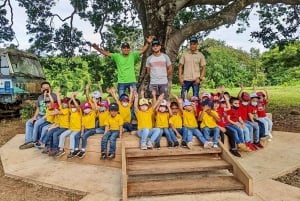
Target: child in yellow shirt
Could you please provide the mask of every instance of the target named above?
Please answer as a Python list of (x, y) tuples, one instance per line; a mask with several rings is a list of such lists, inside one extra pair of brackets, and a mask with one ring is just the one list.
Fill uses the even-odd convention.
[(99, 134), (103, 134), (105, 130), (105, 126), (104, 123), (107, 118), (108, 118), (109, 114), (108, 107), (109, 109), (109, 98), (108, 100), (102, 101), (101, 101), (99, 110), (98, 110), (97, 114), (98, 118), (99, 126), (100, 127), (96, 128), (96, 133)]
[[(187, 147), (186, 146), (187, 139), (186, 136), (183, 136), (182, 118), (182, 112), (179, 108), (179, 107), (178, 103), (174, 101), (175, 102), (171, 102), (170, 107), (172, 112), (172, 116), (169, 119), (169, 127), (171, 138), (175, 139), (177, 137), (181, 137), (182, 139), (181, 143), (183, 147)], [(176, 144), (174, 142), (174, 146), (175, 148), (179, 146), (178, 140)]]
[(214, 103), (210, 100), (204, 100), (206, 101), (202, 102), (203, 110), (199, 112), (199, 115), (198, 120), (201, 121), (200, 127), (202, 132), (203, 132), (205, 138), (206, 138), (209, 142), (211, 134), (213, 137), (213, 147), (216, 148), (218, 147), (218, 140), (220, 136), (220, 130), (217, 124), (218, 121), (220, 121), (219, 115), (218, 115), (217, 111), (214, 110)]
[(80, 106), (80, 101), (77, 99), (75, 99), (77, 93), (73, 93), (69, 102), (70, 112), (70, 118), (69, 129), (63, 132), (59, 137), (59, 143), (58, 148), (59, 146), (59, 152), (55, 155), (58, 157), (59, 157), (65, 154), (64, 147), (65, 142), (65, 138), (68, 136), (70, 136), (70, 142), (69, 146), (70, 152), (68, 156), (68, 158), (72, 158), (76, 155), (73, 155), (74, 150), (75, 146), (75, 136), (80, 133), (81, 129), (81, 118), (82, 114)]
[(183, 110), (183, 131), (185, 136), (186, 134), (187, 138), (187, 147), (190, 149), (192, 149), (192, 136), (196, 136), (204, 146), (204, 148), (209, 148), (213, 144), (208, 141), (205, 138), (201, 132), (198, 128), (198, 124), (195, 113), (196, 109), (194, 105), (188, 100), (186, 99), (183, 103), (182, 99), (179, 99), (179, 102), (180, 106)]
[[(82, 106), (83, 115), (82, 118), (82, 125), (80, 134), (77, 134), (75, 137), (75, 150), (73, 154), (80, 158), (82, 158), (85, 156), (85, 152), (87, 144), (87, 140), (88, 138), (96, 133), (96, 105), (97, 103), (95, 98), (93, 98), (93, 102), (94, 102), (93, 106), (88, 102), (83, 103)], [(79, 150), (80, 139), (82, 139), (82, 141), (81, 150)]]
[[(138, 135), (141, 139), (141, 150), (153, 149), (153, 144), (154, 142), (157, 138), (159, 136), (160, 130), (159, 128), (153, 128), (153, 109), (149, 104), (148, 100), (144, 98), (138, 99), (138, 93), (135, 92), (134, 97), (135, 97), (134, 104), (134, 109), (135, 113), (138, 123), (138, 129), (137, 133)], [(155, 102), (152, 107), (156, 107), (159, 103), (160, 102)], [(151, 138), (147, 141), (147, 140), (148, 138)], [(162, 94), (161, 97), (162, 99)]]
[(116, 93), (115, 88), (111, 87), (108, 91), (112, 96), (119, 107), (119, 112), (124, 121), (123, 128), (124, 132), (129, 132), (136, 131), (136, 130), (135, 126), (131, 123), (132, 119), (131, 113), (131, 109), (133, 101), (133, 89), (134, 88), (130, 87), (130, 92), (129, 96), (126, 94), (121, 94), (121, 95), (118, 100)]
[[(118, 137), (122, 138), (123, 128), (123, 119), (119, 113), (119, 108), (118, 104), (112, 102), (109, 106), (109, 112), (110, 114), (107, 119), (106, 119), (104, 124), (105, 126), (104, 136), (102, 137), (101, 144), (101, 158), (99, 159), (107, 159), (111, 160), (111, 159), (115, 158), (116, 145), (116, 141)], [(107, 156), (107, 144), (108, 140), (110, 141), (110, 146), (109, 153)]]
[(160, 105), (156, 107), (155, 117), (156, 121), (156, 125), (155, 127), (160, 129), (160, 133), (158, 137), (155, 142), (155, 147), (159, 149), (160, 149), (160, 140), (162, 135), (165, 134), (168, 144), (168, 148), (177, 147), (178, 147), (179, 144), (177, 139), (175, 135), (173, 135), (173, 133), (170, 133), (169, 126), (169, 117), (172, 116), (172, 112), (170, 108), (170, 102), (166, 102), (168, 101), (164, 99), (163, 100), (159, 100), (160, 104)]

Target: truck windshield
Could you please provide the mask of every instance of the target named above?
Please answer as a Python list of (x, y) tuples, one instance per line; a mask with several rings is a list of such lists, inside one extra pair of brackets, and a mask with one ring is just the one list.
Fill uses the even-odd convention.
[(9, 56), (14, 73), (21, 73), (25, 75), (26, 73), (26, 75), (38, 77), (45, 78), (45, 77), (40, 64), (39, 61), (33, 58), (28, 58), (23, 56), (9, 55)]

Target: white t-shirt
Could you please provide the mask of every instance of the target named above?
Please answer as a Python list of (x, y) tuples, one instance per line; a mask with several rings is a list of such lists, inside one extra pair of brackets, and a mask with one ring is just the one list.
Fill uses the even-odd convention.
[(162, 52), (160, 56), (151, 55), (147, 58), (146, 65), (147, 68), (151, 68), (150, 71), (150, 84), (166, 84), (168, 83), (167, 72), (167, 67), (171, 65), (171, 62), (169, 56), (163, 53)]

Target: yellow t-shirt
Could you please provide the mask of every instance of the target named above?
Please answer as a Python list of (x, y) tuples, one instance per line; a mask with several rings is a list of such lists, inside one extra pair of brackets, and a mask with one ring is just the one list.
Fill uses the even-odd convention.
[(157, 112), (156, 115), (156, 127), (159, 128), (169, 128), (169, 113), (167, 112)]
[(124, 107), (121, 103), (117, 105), (119, 105), (119, 112), (123, 119), (124, 123), (130, 123), (131, 121), (131, 105), (133, 104), (128, 104), (128, 106)]
[[(217, 123), (216, 120), (210, 115), (206, 113), (208, 112), (204, 112), (201, 124), (200, 123), (200, 128), (208, 127), (209, 128), (213, 128), (217, 127)], [(217, 112), (215, 110), (211, 110), (212, 113), (214, 113), (214, 115), (219, 116)], [(199, 117), (201, 113), (200, 111), (199, 115)]]
[(69, 129), (73, 131), (80, 131), (81, 129), (82, 116), (81, 109), (80, 111), (72, 112), (71, 111), (70, 120), (70, 127)]
[(154, 109), (150, 108), (146, 111), (142, 111), (140, 110), (135, 111), (136, 116), (138, 123), (138, 130), (146, 128), (151, 129), (153, 128), (153, 110)]
[(176, 128), (182, 128), (182, 117), (180, 113), (175, 114), (177, 115), (172, 115), (169, 119), (169, 124), (173, 125), (175, 129)]
[(124, 125), (123, 124), (123, 117), (122, 119), (121, 115), (118, 114), (114, 117), (113, 118), (110, 114), (108, 117), (105, 121), (104, 124), (105, 126), (109, 126), (109, 129), (112, 130), (120, 130), (120, 126)]
[(55, 110), (49, 110), (47, 107), (46, 112), (46, 121), (52, 123), (54, 123), (55, 115), (49, 115), (53, 113), (52, 112)]
[(191, 128), (197, 128), (198, 126), (198, 124), (195, 116), (194, 111), (191, 111), (183, 110), (183, 126)]
[(93, 110), (88, 114), (84, 114), (82, 117), (82, 126), (86, 129), (91, 129), (96, 127), (95, 120), (96, 116), (96, 112)]
[(62, 114), (58, 115), (59, 117), (59, 124), (60, 128), (69, 128), (70, 124), (70, 109), (68, 108), (61, 108), (60, 111)]
[(100, 127), (104, 127), (105, 126), (104, 123), (106, 119), (107, 119), (110, 114), (109, 111), (105, 111), (103, 112), (98, 112), (99, 125)]

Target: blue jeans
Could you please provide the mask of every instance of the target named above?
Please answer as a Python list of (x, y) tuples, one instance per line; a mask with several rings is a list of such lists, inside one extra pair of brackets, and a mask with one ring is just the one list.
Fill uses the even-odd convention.
[(85, 129), (83, 134), (82, 136), (80, 135), (76, 135), (75, 138), (75, 149), (78, 149), (79, 147), (80, 137), (82, 140), (82, 144), (81, 148), (84, 149), (86, 148), (87, 142), (87, 138), (95, 134), (96, 133), (96, 129), (95, 128), (93, 129)]
[(53, 142), (53, 133), (54, 133), (60, 129), (61, 128), (58, 127), (54, 128), (50, 130), (46, 133), (46, 135), (42, 141), (42, 143), (46, 145), (46, 147), (51, 148), (51, 146)]
[(59, 142), (59, 136), (64, 132), (69, 129), (66, 128), (59, 128), (54, 130), (53, 128), (54, 131), (52, 131), (52, 139), (51, 136), (49, 136), (50, 140), (49, 138), (50, 149), (53, 150), (58, 150)]
[[(187, 141), (187, 135), (183, 135), (187, 133), (185, 132), (184, 134), (183, 129), (184, 128), (176, 128), (176, 129), (178, 132), (182, 137), (182, 141), (188, 142)], [(176, 134), (175, 133), (173, 129), (171, 128), (169, 128), (171, 136), (171, 139), (173, 134), (176, 139), (177, 140)]]
[(153, 129), (143, 128), (145, 129), (141, 129), (137, 131), (138, 136), (141, 138), (141, 146), (145, 146), (147, 142), (147, 138), (151, 138), (148, 140), (153, 144), (156, 139), (158, 138), (160, 131), (160, 129), (158, 128), (151, 128)]
[(123, 129), (124, 132), (128, 132), (136, 130), (134, 126), (130, 123), (125, 123), (124, 122), (123, 127), (124, 131)]
[(103, 127), (100, 127), (96, 128), (96, 133), (99, 134), (104, 134), (105, 129), (104, 125)]
[(59, 148), (63, 148), (64, 147), (65, 139), (68, 136), (70, 136), (70, 140), (69, 149), (70, 149), (74, 150), (75, 146), (75, 137), (78, 133), (80, 136), (80, 131), (74, 131), (67, 129), (69, 130), (67, 130), (62, 133), (61, 134), (59, 137)]
[(205, 127), (201, 129), (203, 130), (202, 131), (204, 135), (204, 136), (208, 142), (210, 139), (211, 134), (213, 137), (213, 144), (216, 145), (218, 144), (218, 140), (220, 136), (220, 129), (218, 127), (212, 128)]
[(116, 148), (116, 141), (119, 136), (119, 132), (121, 131), (118, 130), (111, 130), (107, 132), (103, 137), (101, 141), (101, 152), (106, 152), (107, 148), (107, 143), (109, 139), (110, 141), (110, 145), (109, 154), (115, 154)]
[(41, 132), (39, 140), (40, 141), (44, 144), (46, 143), (47, 139), (47, 135), (48, 129), (52, 124), (49, 122), (48, 121), (46, 125), (46, 123), (42, 124)]
[(198, 128), (195, 128), (183, 127), (184, 136), (185, 134), (187, 137), (187, 142), (192, 142), (192, 137), (195, 136), (199, 139), (197, 140), (200, 140), (201, 143), (205, 144), (207, 141), (201, 132)]
[(193, 96), (199, 97), (200, 85), (201, 84), (195, 84), (194, 85), (195, 81), (184, 81), (184, 84), (182, 85), (181, 92), (181, 98), (183, 98), (184, 100), (185, 96), (185, 90), (188, 94), (188, 92), (191, 86), (193, 91)]
[[(250, 121), (245, 121), (245, 124), (249, 130), (250, 134), (251, 141), (255, 142), (255, 143), (259, 142), (259, 128), (258, 124), (256, 124)], [(253, 137), (252, 139), (252, 135), (253, 133)]]
[(225, 129), (227, 129), (233, 132), (234, 133), (235, 141), (238, 144), (245, 143), (243, 132), (243, 130), (238, 127), (234, 125), (229, 125), (225, 127), (227, 128)]
[[(45, 121), (42, 115), (38, 115), (36, 119), (38, 119), (34, 122), (33, 123), (31, 119), (30, 119), (26, 121), (25, 130), (25, 143), (31, 142), (35, 142), (37, 140), (33, 138), (33, 132), (34, 128), (38, 129), (39, 126), (41, 124)], [(37, 133), (38, 130), (35, 132)], [(36, 135), (37, 137), (37, 134)]]
[(175, 135), (173, 134), (172, 138), (171, 135), (169, 128), (159, 128), (160, 132), (159, 131), (159, 135), (155, 141), (155, 142), (159, 144), (162, 136), (164, 133), (167, 139), (167, 142), (170, 143), (177, 141), (177, 139)]
[(265, 131), (265, 135), (267, 135), (271, 134), (273, 124), (270, 118), (266, 117), (260, 117), (262, 118), (258, 118), (256, 119), (264, 124)]
[(130, 83), (118, 83), (118, 93), (119, 97), (123, 94), (127, 93), (126, 92), (126, 88), (129, 92), (130, 91), (130, 87), (133, 87), (134, 92), (135, 91), (137, 90), (136, 83), (134, 82)]

